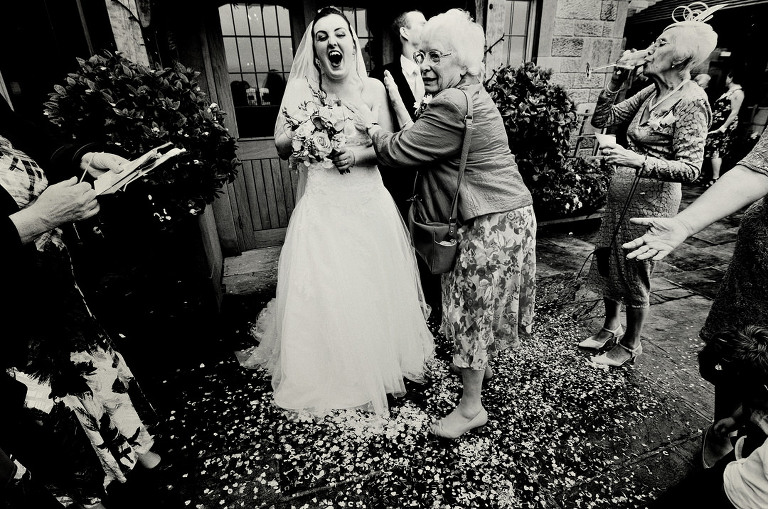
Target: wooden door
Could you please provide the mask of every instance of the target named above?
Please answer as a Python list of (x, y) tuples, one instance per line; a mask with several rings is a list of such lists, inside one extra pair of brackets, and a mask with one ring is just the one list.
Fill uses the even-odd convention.
[(238, 156), (243, 163), (240, 171), (242, 176), (233, 185), (237, 213), (236, 222), (242, 234), (243, 250), (279, 245), (283, 241), (288, 221), (295, 205), (295, 196), (298, 173), (290, 169), (287, 162), (278, 158), (274, 143), (274, 138), (264, 138), (242, 139), (238, 141)]

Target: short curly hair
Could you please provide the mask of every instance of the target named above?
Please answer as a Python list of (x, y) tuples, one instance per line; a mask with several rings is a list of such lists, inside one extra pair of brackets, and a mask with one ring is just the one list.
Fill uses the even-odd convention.
[(466, 11), (459, 9), (452, 9), (446, 12), (436, 15), (428, 20), (422, 33), (422, 40), (432, 40), (438, 33), (447, 35), (446, 40), (457, 57), (459, 63), (467, 68), (468, 75), (482, 77), (484, 70), (484, 65), (483, 61), (485, 45), (485, 35), (481, 26), (474, 22)]

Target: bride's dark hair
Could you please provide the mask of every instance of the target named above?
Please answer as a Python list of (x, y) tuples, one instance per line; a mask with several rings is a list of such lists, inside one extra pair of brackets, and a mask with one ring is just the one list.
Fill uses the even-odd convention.
[[(314, 58), (313, 61), (315, 68), (318, 70), (319, 82), (320, 87), (322, 88), (322, 71), (319, 65), (317, 52), (314, 43), (315, 32), (314, 29), (316, 22), (323, 18), (332, 15), (338, 15), (344, 19), (348, 27), (350, 36), (354, 33), (349, 20), (342, 10), (334, 6), (327, 6), (319, 9), (318, 10), (312, 22), (312, 28), (311, 33), (313, 54)], [(356, 53), (357, 49), (357, 44), (353, 36), (353, 47)], [(359, 76), (359, 70), (357, 70), (357, 64), (355, 67)]]

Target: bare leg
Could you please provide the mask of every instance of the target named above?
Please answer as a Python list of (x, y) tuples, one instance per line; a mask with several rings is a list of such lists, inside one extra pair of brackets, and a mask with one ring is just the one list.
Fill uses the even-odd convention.
[(717, 153), (710, 159), (712, 171), (712, 180), (716, 180), (719, 179), (721, 170), (722, 163), (722, 159)]
[(616, 330), (621, 325), (620, 318), (620, 312), (621, 304), (618, 302), (604, 298), (605, 314), (605, 319), (603, 327), (600, 331), (595, 334), (595, 341), (604, 341), (612, 339), (613, 335), (607, 330)]
[[(648, 314), (648, 308), (644, 307), (628, 307), (626, 311), (627, 319), (627, 328), (624, 337), (621, 342), (625, 347), (633, 350), (639, 347), (641, 343), (641, 335), (644, 324)], [(610, 359), (621, 362), (631, 357), (631, 353), (617, 345), (607, 352), (606, 356)]]
[[(463, 391), (461, 399), (457, 407), (448, 415), (432, 426), (432, 433), (452, 438), (459, 436), (473, 428), (484, 425), (487, 420), (487, 415), (482, 404), (482, 383), (485, 371), (484, 369), (477, 370), (462, 368)], [(482, 414), (486, 415), (484, 420)]]

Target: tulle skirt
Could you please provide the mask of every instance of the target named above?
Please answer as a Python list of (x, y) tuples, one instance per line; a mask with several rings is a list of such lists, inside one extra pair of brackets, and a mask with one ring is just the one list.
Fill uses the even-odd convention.
[(275, 404), (284, 409), (322, 415), (333, 409), (366, 408), (381, 414), (388, 413), (387, 394), (400, 395), (405, 393), (403, 377), (418, 381), (423, 377), (426, 362), (434, 352), (434, 340), (426, 325), (427, 310), (421, 290), (414, 253), (403, 221), (376, 170), (374, 183), (362, 181), (359, 189), (350, 184), (355, 180), (354, 173), (339, 178), (341, 187), (308, 185), (306, 194), (299, 200), (289, 224), (279, 262), (277, 295), (260, 314), (251, 332), (260, 342), (257, 347), (238, 353), (239, 360), (245, 367), (263, 367), (271, 373)]

